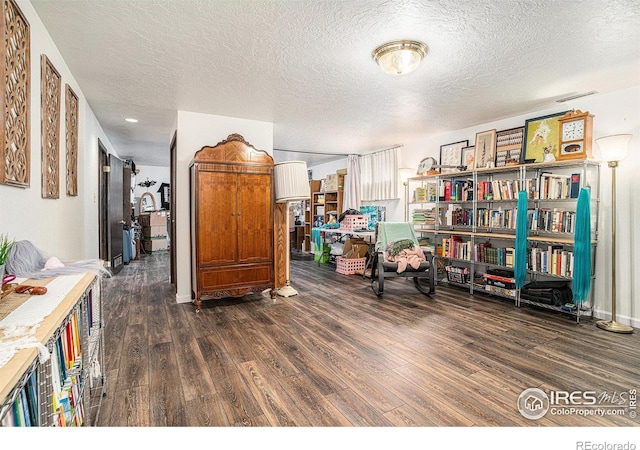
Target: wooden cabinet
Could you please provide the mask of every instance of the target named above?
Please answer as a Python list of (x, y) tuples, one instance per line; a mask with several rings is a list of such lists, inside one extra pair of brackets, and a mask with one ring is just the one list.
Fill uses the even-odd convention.
[(273, 160), (270, 155), (251, 146), (240, 135), (234, 134), (214, 147), (204, 147), (196, 153), (190, 166), (191, 188), (192, 295), (197, 311), (199, 311), (203, 297), (218, 299), (226, 297), (238, 297), (253, 292), (261, 292), (266, 289), (271, 289), (271, 295), (275, 298), (274, 273), (274, 207)]

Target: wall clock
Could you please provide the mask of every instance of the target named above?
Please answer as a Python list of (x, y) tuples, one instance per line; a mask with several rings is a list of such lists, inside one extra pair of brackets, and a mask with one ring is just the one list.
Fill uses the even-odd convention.
[(558, 160), (586, 159), (591, 157), (592, 140), (593, 116), (587, 112), (583, 112), (579, 110), (573, 110), (568, 112), (558, 119), (560, 127)]

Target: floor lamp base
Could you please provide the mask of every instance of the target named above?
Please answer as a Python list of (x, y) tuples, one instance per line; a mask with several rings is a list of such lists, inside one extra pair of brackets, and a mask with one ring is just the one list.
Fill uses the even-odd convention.
[(611, 332), (622, 333), (629, 334), (633, 332), (633, 328), (615, 321), (606, 321), (597, 321), (596, 324), (597, 327)]
[(288, 284), (283, 287), (279, 289), (278, 289), (277, 293), (279, 296), (286, 297), (297, 295), (298, 293), (293, 287)]

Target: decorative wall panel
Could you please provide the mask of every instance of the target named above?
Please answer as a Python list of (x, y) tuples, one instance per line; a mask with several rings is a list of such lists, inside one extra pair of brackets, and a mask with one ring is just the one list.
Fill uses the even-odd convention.
[(67, 175), (66, 179), (67, 191), (67, 195), (72, 196), (78, 196), (78, 190), (77, 164), (78, 154), (78, 98), (70, 86), (66, 84), (65, 94), (66, 130), (66, 169)]
[(0, 80), (4, 80), (4, 86), (0, 90), (0, 113), (2, 117), (0, 129), (0, 183), (21, 187), (29, 187), (30, 181), (30, 41), (29, 24), (14, 0), (1, 0), (2, 4), (2, 19), (0, 23), (0, 58), (4, 58), (0, 66)]
[(61, 80), (61, 76), (45, 55), (41, 56), (42, 83), (41, 102), (42, 150), (42, 197), (55, 199), (59, 198), (59, 174), (60, 160), (59, 156), (60, 124)]

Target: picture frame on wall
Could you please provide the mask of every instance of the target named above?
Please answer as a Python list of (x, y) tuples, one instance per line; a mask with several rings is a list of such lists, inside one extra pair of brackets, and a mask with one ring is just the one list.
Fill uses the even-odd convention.
[(495, 129), (485, 131), (476, 133), (475, 150), (475, 169), (495, 167), (496, 145), (496, 129)]
[(525, 120), (524, 139), (524, 150), (521, 157), (521, 163), (534, 163), (557, 160), (558, 155), (558, 149), (560, 133), (560, 127), (559, 118), (566, 114), (567, 110), (562, 112), (551, 114), (530, 119)]
[[(453, 166), (457, 167), (460, 166), (462, 158), (462, 149), (469, 145), (468, 140), (461, 141), (443, 145), (440, 148), (440, 166)], [(458, 172), (458, 168), (450, 168), (440, 167), (440, 173), (453, 173)]]
[(467, 146), (462, 149), (461, 165), (466, 166), (466, 170), (470, 170), (470, 171), (475, 169), (475, 146)]

